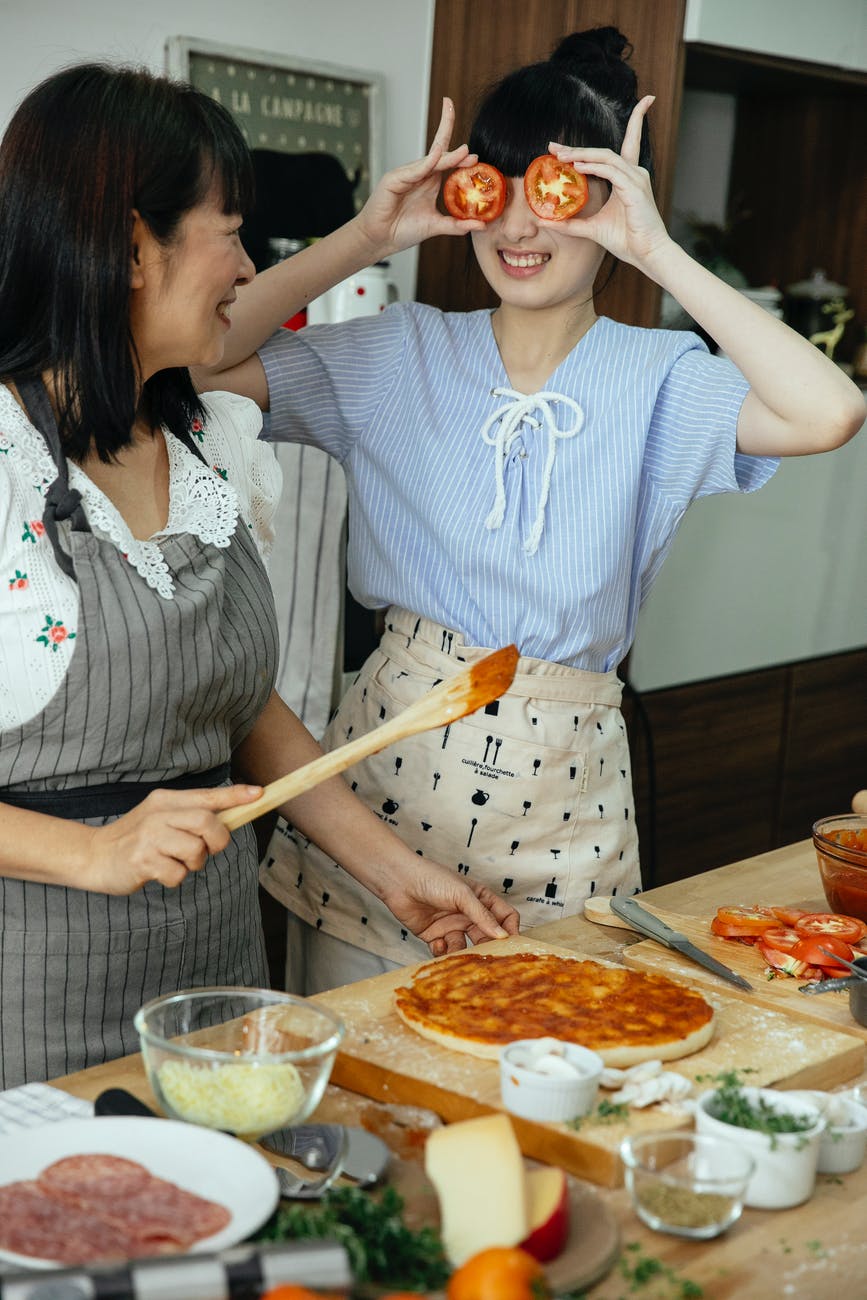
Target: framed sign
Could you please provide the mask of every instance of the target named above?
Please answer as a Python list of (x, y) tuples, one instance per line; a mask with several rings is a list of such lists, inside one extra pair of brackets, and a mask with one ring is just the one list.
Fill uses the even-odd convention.
[(383, 78), (378, 74), (290, 57), (231, 47), (194, 38), (170, 37), (165, 48), (168, 75), (193, 83), (231, 111), (252, 150), (301, 155), (328, 155), (340, 162), (352, 184), (353, 201), (356, 212), (370, 194), (371, 178), (377, 179), (383, 172)]

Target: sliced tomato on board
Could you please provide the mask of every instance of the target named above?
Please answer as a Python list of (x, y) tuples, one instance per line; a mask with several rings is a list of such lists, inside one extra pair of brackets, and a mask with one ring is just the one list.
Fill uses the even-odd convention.
[(761, 936), (761, 941), (763, 945), (784, 953), (791, 953), (803, 939), (803, 935), (793, 928), (780, 926), (767, 929)]
[(544, 220), (559, 221), (574, 217), (585, 205), (589, 196), (589, 187), (586, 177), (569, 163), (562, 162), (553, 155), (546, 154), (532, 160), (524, 175), (524, 190), (527, 203), (535, 214)]
[(796, 921), (807, 914), (803, 909), (775, 906), (770, 909), (784, 926), (793, 926)]
[[(847, 970), (843, 962), (852, 962), (854, 954), (850, 944), (834, 935), (802, 935), (799, 942), (792, 951), (793, 956), (808, 963), (836, 970)], [(834, 958), (841, 958), (842, 962), (837, 962)]]
[(785, 953), (766, 945), (760, 941), (757, 945), (757, 949), (768, 967), (774, 971), (784, 975), (796, 977), (806, 981), (815, 980), (821, 978), (823, 973), (819, 968), (798, 958), (792, 953)]
[(856, 944), (867, 935), (867, 925), (857, 918), (834, 913), (808, 913), (795, 922), (794, 928), (804, 935), (810, 937), (816, 936), (835, 937), (849, 944)]
[(732, 905), (718, 908), (716, 916), (711, 924), (712, 933), (728, 938), (742, 938), (752, 936), (759, 936), (769, 929), (779, 927), (779, 920), (770, 908), (759, 906), (749, 907)]
[(492, 165), (480, 162), (473, 166), (455, 169), (446, 178), (443, 189), (443, 201), (448, 213), (459, 219), (475, 219), (485, 222), (491, 222), (500, 216), (505, 206), (507, 194), (507, 182), (502, 173)]

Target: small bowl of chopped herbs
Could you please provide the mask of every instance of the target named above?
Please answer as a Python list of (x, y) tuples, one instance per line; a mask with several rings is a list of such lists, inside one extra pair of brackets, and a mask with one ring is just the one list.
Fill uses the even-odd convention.
[(769, 1209), (789, 1208), (808, 1200), (814, 1189), (822, 1136), (826, 1121), (819, 1108), (810, 1101), (774, 1089), (744, 1086), (736, 1070), (715, 1076), (716, 1087), (700, 1095), (696, 1103), (696, 1130), (700, 1134), (718, 1137), (738, 1145), (752, 1156), (756, 1167), (745, 1190), (744, 1204), (751, 1207)]
[(639, 1218), (654, 1230), (694, 1239), (708, 1239), (724, 1233), (741, 1215), (746, 1188), (755, 1169), (754, 1158), (741, 1145), (718, 1137), (690, 1132), (662, 1132), (628, 1136), (621, 1144), (620, 1153), (634, 1209)]

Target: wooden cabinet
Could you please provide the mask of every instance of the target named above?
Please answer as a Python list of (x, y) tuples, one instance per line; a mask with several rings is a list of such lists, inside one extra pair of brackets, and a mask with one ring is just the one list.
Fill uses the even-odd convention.
[(646, 887), (668, 883), (808, 837), (817, 818), (846, 811), (856, 790), (867, 784), (867, 650), (860, 651), (633, 696), (627, 689), (623, 703), (630, 739), (643, 879)]

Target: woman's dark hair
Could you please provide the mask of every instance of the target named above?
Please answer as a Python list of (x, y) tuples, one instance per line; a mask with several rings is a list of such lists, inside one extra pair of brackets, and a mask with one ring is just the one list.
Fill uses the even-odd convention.
[(225, 214), (241, 213), (251, 207), (253, 183), (249, 151), (229, 112), (196, 88), (137, 69), (85, 64), (64, 69), (37, 86), (19, 105), (0, 146), (0, 378), (8, 381), (53, 371), (61, 436), (68, 454), (80, 460), (93, 444), (105, 461), (128, 443), (138, 413), (180, 435), (203, 409), (186, 369), (165, 370), (149, 378), (140, 394), (130, 322), (133, 209), (137, 210), (158, 241), (169, 247), (185, 214), (208, 196), (215, 184)]
[[(523, 67), (510, 74), (486, 93), (478, 110), (468, 141), (470, 150), (508, 176), (521, 176), (534, 158), (547, 152), (550, 140), (573, 146), (602, 147), (619, 151), (631, 112), (638, 100), (636, 74), (627, 62), (632, 47), (615, 27), (601, 27), (567, 36), (555, 49), (548, 61)], [(642, 135), (640, 164), (651, 171), (650, 148), (646, 125)]]

